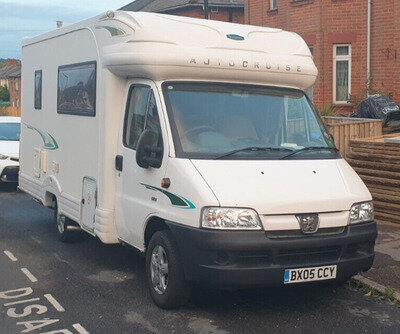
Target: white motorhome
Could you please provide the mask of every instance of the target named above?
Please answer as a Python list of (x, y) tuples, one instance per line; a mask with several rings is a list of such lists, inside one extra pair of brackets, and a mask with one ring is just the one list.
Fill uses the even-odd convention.
[(320, 280), (344, 280), (359, 272), (370, 268), (374, 258), (374, 246), (377, 233), (370, 193), (359, 177), (338, 153), (329, 134), (304, 91), (315, 83), (317, 71), (307, 45), (297, 34), (281, 30), (155, 14), (117, 11), (111, 12), (22, 42), (23, 85), (20, 188), (46, 205), (55, 209), (55, 225), (62, 240), (68, 240), (79, 227), (106, 243), (120, 243), (131, 246), (146, 254), (147, 278), (152, 298), (159, 307), (170, 308), (185, 304), (195, 283), (223, 288), (290, 284)]

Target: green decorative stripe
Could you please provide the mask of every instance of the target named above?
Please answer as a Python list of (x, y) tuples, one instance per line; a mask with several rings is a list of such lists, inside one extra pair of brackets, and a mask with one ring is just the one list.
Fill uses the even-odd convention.
[(24, 125), (26, 125), (28, 129), (35, 131), (39, 134), (42, 139), (44, 144), (44, 148), (50, 150), (55, 150), (59, 148), (58, 144), (52, 135), (37, 128), (27, 124)]
[(171, 202), (172, 205), (175, 206), (182, 208), (188, 209), (192, 209), (196, 208), (194, 204), (190, 201), (187, 199), (183, 197), (169, 192), (163, 189), (159, 188), (149, 185), (141, 183), (144, 186), (148, 189), (155, 190), (160, 192), (167, 196)]
[(96, 29), (106, 29), (111, 35), (112, 36), (122, 36), (126, 35), (125, 31), (121, 30), (123, 29), (107, 26), (96, 26)]

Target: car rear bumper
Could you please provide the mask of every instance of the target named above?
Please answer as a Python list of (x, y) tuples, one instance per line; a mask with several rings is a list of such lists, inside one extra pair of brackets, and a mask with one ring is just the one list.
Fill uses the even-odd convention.
[(215, 231), (189, 227), (173, 223), (167, 223), (177, 241), (184, 267), (185, 276), (188, 281), (204, 285), (222, 288), (260, 286), (278, 286), (283, 285), (285, 269), (337, 265), (337, 279), (346, 279), (360, 272), (371, 268), (374, 258), (374, 247), (377, 234), (376, 222), (347, 226), (342, 233), (328, 236), (307, 236), (273, 239), (268, 237), (264, 231)]

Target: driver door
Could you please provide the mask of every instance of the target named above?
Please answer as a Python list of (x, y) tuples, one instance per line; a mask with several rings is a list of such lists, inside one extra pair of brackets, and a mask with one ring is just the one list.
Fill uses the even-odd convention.
[(123, 241), (141, 250), (145, 247), (143, 241), (144, 223), (150, 215), (159, 212), (158, 193), (148, 186), (159, 187), (164, 176), (168, 154), (165, 146), (161, 168), (140, 168), (136, 161), (136, 149), (140, 136), (145, 129), (149, 129), (156, 134), (156, 139), (153, 144), (157, 148), (168, 142), (162, 135), (166, 132), (162, 128), (160, 118), (160, 102), (156, 86), (152, 83), (141, 83), (132, 83), (129, 87), (127, 94), (125, 115), (120, 133), (118, 156), (116, 157), (117, 179), (116, 202), (116, 219), (119, 238)]

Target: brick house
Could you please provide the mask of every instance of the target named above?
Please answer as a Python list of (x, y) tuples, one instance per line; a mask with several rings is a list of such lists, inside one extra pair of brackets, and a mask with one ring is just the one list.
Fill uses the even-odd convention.
[(19, 60), (13, 59), (8, 59), (5, 65), (0, 70), (0, 86), (7, 86), (10, 94), (10, 107), (21, 107), (21, 64)]
[[(396, 101), (400, 103), (400, 25), (400, 0), (331, 0), (245, 0), (245, 23), (249, 24), (280, 28), (298, 33), (303, 37), (313, 53), (315, 62), (319, 70), (319, 76), (314, 87), (313, 95), (315, 104), (320, 108), (333, 104), (335, 112), (345, 114), (350, 113), (359, 100), (366, 96), (369, 85), (371, 93), (378, 91), (386, 94), (391, 93)], [(369, 2), (371, 6), (370, 17), (371, 22), (370, 31), (370, 62), (368, 55), (368, 12)]]
[[(121, 10), (132, 11), (137, 11), (154, 12), (198, 18), (205, 18), (204, 9), (204, 0), (137, 0), (121, 8)], [(209, 18), (213, 20), (238, 23), (244, 23), (244, 0), (209, 0)]]
[(9, 86), (8, 86), (10, 94), (10, 106), (13, 107), (21, 107), (21, 67), (19, 67), (19, 73), (12, 74), (9, 78)]

